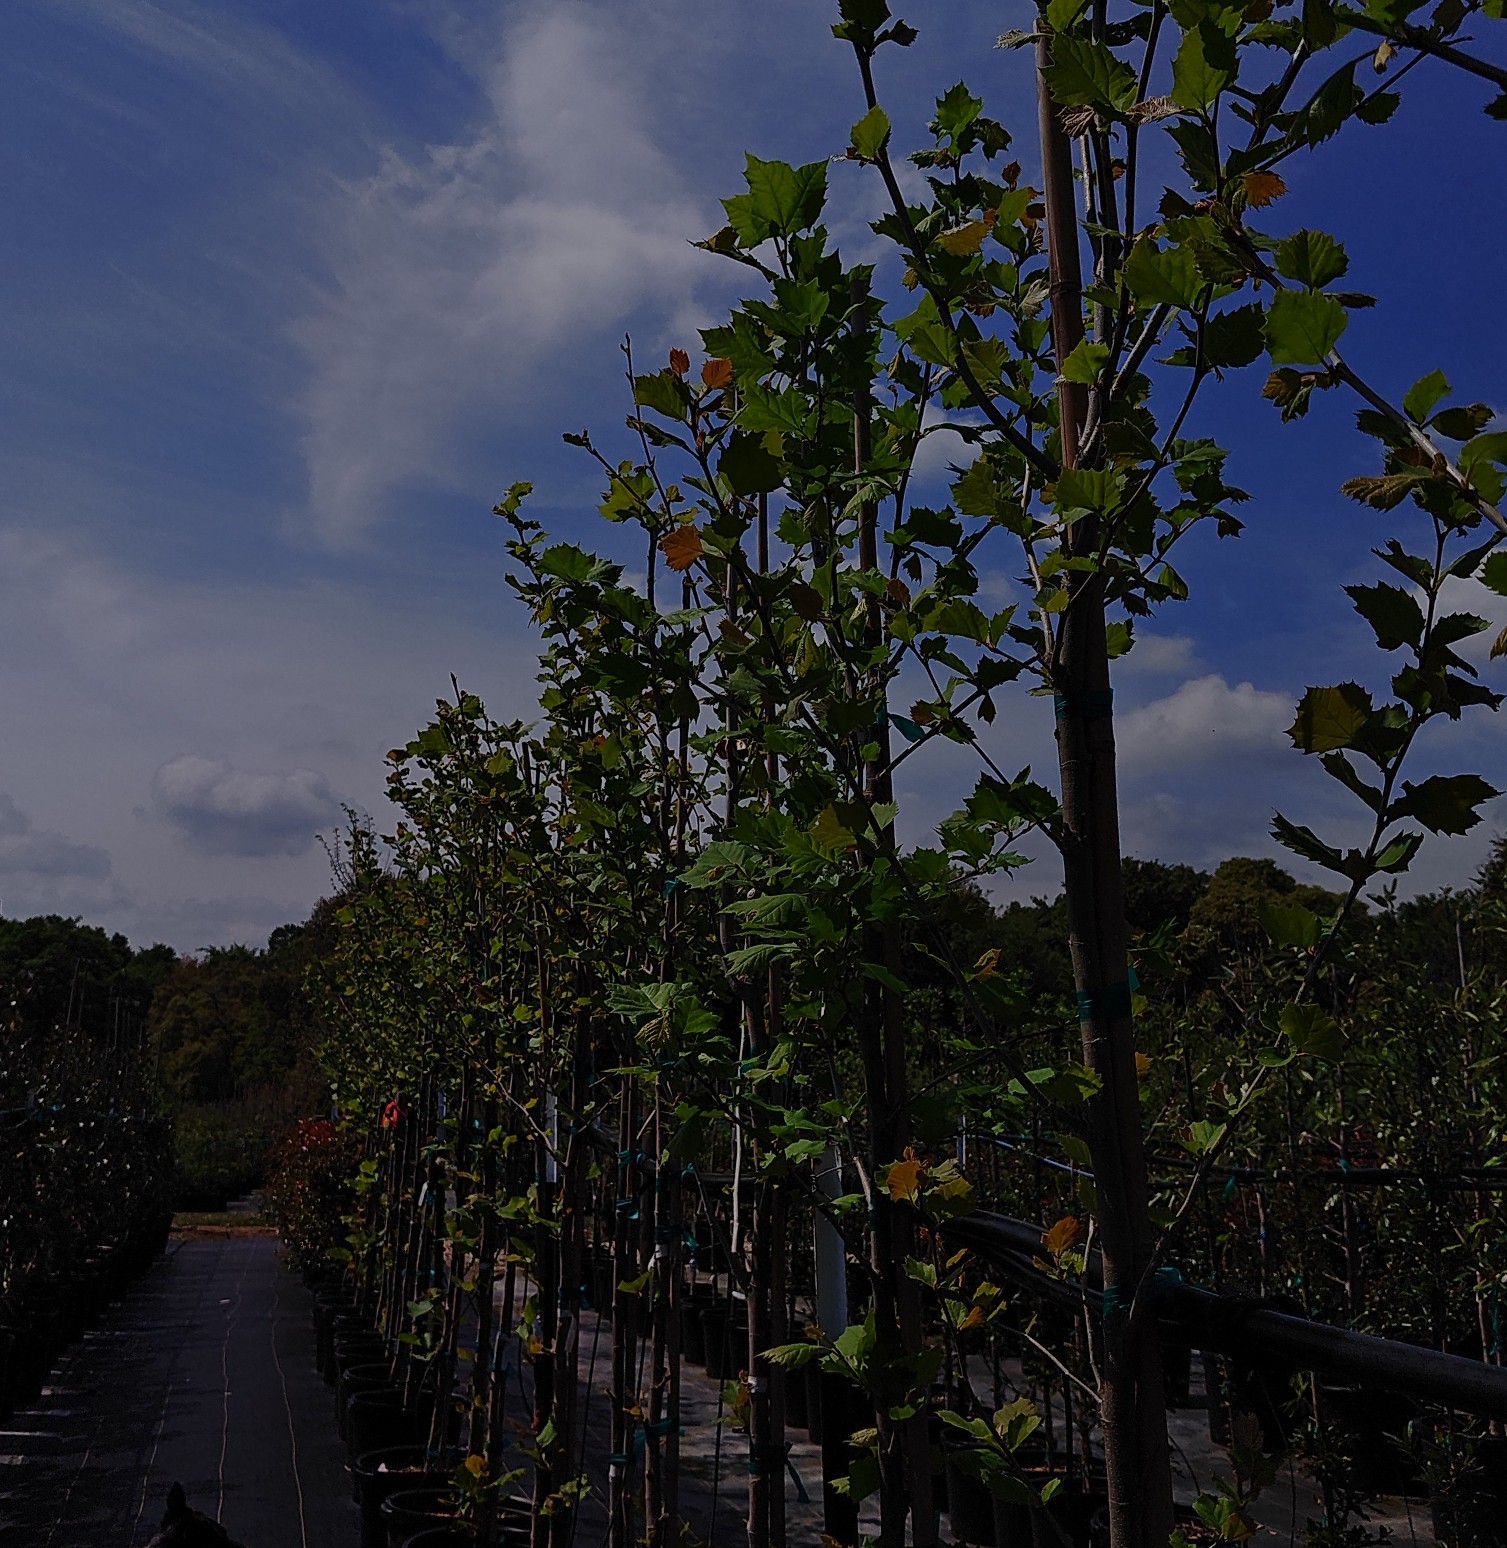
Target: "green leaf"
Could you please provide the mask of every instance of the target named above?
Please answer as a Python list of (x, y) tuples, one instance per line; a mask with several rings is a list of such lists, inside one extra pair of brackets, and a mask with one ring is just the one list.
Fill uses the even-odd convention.
[(1059, 33), (1051, 41), (1052, 62), (1045, 71), (1052, 94), (1061, 106), (1091, 106), (1107, 112), (1123, 112), (1136, 101), (1137, 81), (1133, 70), (1104, 44)]
[[(826, 196), (826, 163), (816, 162), (796, 168), (782, 162), (761, 160), (750, 153), (746, 158), (745, 176), (748, 187), (746, 211), (756, 228), (762, 228), (764, 234), (791, 235), (810, 228), (819, 218)], [(723, 204), (735, 228), (740, 225), (729, 200)]]
[[(1172, 100), (1180, 107), (1199, 112), (1208, 111), (1234, 76), (1233, 44), (1212, 27), (1200, 26), (1186, 30), (1172, 64)], [(1209, 46), (1214, 45), (1212, 59)]]
[(1348, 876), (1344, 856), (1337, 850), (1325, 844), (1306, 826), (1294, 824), (1280, 814), (1275, 814), (1270, 831), (1275, 840), (1290, 851), (1327, 869)]
[(1450, 383), (1441, 370), (1434, 369), (1416, 381), (1408, 390), (1403, 399), (1403, 407), (1408, 417), (1418, 424), (1423, 425), (1438, 403), (1450, 390)]
[(1374, 867), (1377, 872), (1395, 874), (1405, 871), (1423, 842), (1423, 834), (1405, 832), (1386, 846), (1375, 858)]
[(1266, 334), (1271, 359), (1276, 364), (1303, 365), (1323, 363), (1349, 323), (1344, 308), (1336, 298), (1316, 292), (1302, 292), (1287, 290), (1275, 295), (1267, 313)]
[(1314, 290), (1319, 290), (1348, 271), (1348, 257), (1342, 245), (1326, 233), (1304, 228), (1280, 241), (1274, 253), (1275, 266), (1281, 275)]
[(1478, 775), (1463, 774), (1454, 776), (1433, 776), (1417, 784), (1403, 781), (1404, 795), (1389, 808), (1389, 820), (1410, 815), (1433, 833), (1457, 835), (1466, 833), (1483, 819), (1477, 806), (1501, 793)]
[(1260, 303), (1253, 303), (1210, 317), (1205, 326), (1203, 344), (1205, 362), (1212, 366), (1234, 368), (1249, 365), (1259, 357), (1265, 348), (1264, 311)]
[(1338, 1061), (1343, 1055), (1344, 1039), (1337, 1022), (1315, 1005), (1290, 1003), (1283, 1010), (1280, 1017), (1281, 1029), (1299, 1052), (1330, 1062)]
[(821, 1345), (808, 1342), (801, 1342), (772, 1347), (761, 1352), (761, 1357), (770, 1363), (786, 1369), (799, 1370), (822, 1354)]
[(1142, 239), (1133, 248), (1122, 269), (1124, 282), (1137, 302), (1150, 305), (1165, 303), (1188, 307), (1195, 303), (1203, 284), (1198, 274), (1192, 252), (1183, 247), (1160, 249), (1149, 239)]
[(778, 440), (778, 433), (754, 434), (744, 431), (735, 432), (724, 448), (717, 469), (728, 481), (734, 492), (741, 495), (752, 495), (770, 492), (781, 487), (785, 480), (785, 469), (779, 458), (772, 454), (767, 443), (772, 439)]
[(942, 96), (935, 100), (935, 112), (931, 127), (938, 136), (954, 140), (965, 134), (977, 121), (983, 109), (983, 101), (971, 93), (963, 81), (958, 81)]
[(1075, 347), (1064, 362), (1061, 374), (1068, 381), (1091, 385), (1096, 382), (1109, 357), (1109, 345), (1084, 337)]
[(861, 160), (871, 162), (876, 161), (888, 142), (891, 134), (890, 120), (882, 108), (876, 105), (851, 127), (851, 145)]
[(651, 409), (680, 422), (687, 422), (689, 418), (690, 391), (684, 382), (666, 367), (654, 374), (636, 376), (633, 380), (634, 403), (641, 408)]
[(1287, 732), (1296, 747), (1306, 753), (1320, 753), (1351, 746), (1374, 711), (1368, 691), (1351, 681), (1337, 685), (1309, 687), (1299, 705), (1296, 719)]
[(1422, 638), (1425, 622), (1421, 608), (1413, 596), (1400, 588), (1384, 583), (1369, 586), (1357, 585), (1344, 587), (1360, 614), (1373, 627), (1379, 647), (1386, 651), (1405, 646), (1417, 646)]
[(1276, 945), (1309, 948), (1318, 944), (1322, 931), (1321, 921), (1312, 911), (1300, 905), (1290, 906), (1264, 899), (1258, 903), (1258, 913), (1262, 927)]
[(1500, 551), (1490, 555), (1486, 560), (1479, 577), (1482, 582), (1496, 594), (1507, 597), (1507, 551)]

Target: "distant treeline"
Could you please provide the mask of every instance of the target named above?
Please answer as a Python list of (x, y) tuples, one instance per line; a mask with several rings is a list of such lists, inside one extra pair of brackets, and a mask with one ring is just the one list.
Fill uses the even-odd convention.
[[(0, 923), (0, 1054), (63, 1027), (80, 1029), (109, 1048), (130, 1048), (149, 1065), (163, 1108), (175, 1120), (179, 1208), (213, 1208), (257, 1185), (268, 1147), (298, 1119), (321, 1111), (327, 1098), (315, 1054), (324, 1033), (329, 969), (337, 943), (339, 899), (324, 899), (304, 922), (279, 927), (263, 949), (233, 945), (183, 957), (161, 944), (134, 951), (124, 936), (55, 915)], [(1136, 947), (1147, 956), (1176, 956), (1180, 972), (1196, 980), (1201, 958), (1215, 974), (1232, 949), (1257, 948), (1263, 937), (1262, 907), (1302, 905), (1322, 914), (1338, 901), (1333, 894), (1298, 882), (1272, 860), (1234, 857), (1209, 872), (1153, 860), (1125, 860), (1126, 912)], [(1507, 838), (1499, 838), (1473, 886), (1396, 903), (1383, 897), (1357, 915), (1350, 929), (1375, 935), (1391, 960), (1411, 964), (1421, 983), (1448, 985), (1483, 965), (1507, 972), (1507, 943), (1479, 904), (1507, 896)], [(972, 964), (991, 951), (1032, 997), (1067, 997), (1072, 981), (1065, 902), (1041, 897), (996, 908), (976, 888), (959, 888), (946, 949)], [(949, 980), (926, 970), (940, 943), (916, 940), (908, 952), (907, 981), (920, 989)], [(912, 1012), (927, 1015), (924, 993)]]

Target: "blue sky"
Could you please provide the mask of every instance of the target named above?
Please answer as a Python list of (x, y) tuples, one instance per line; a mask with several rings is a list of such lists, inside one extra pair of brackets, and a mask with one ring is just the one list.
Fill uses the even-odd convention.
[[(717, 198), (738, 188), (744, 150), (802, 162), (840, 153), (861, 106), (854, 71), (818, 0), (518, 0), (506, 5), (418, 0), (10, 0), (0, 11), (0, 280), (7, 320), (0, 389), (0, 913), (58, 911), (183, 948), (251, 940), (304, 913), (329, 882), (318, 833), (333, 831), (345, 802), (381, 813), (382, 753), (411, 734), (455, 674), (502, 715), (530, 713), (533, 646), (506, 593), (494, 498), (515, 477), (537, 483), (536, 513), (576, 540), (604, 544), (591, 469), (558, 438), (587, 425), (608, 445), (623, 413), (619, 340), (631, 330), (641, 360), (684, 346), (739, 292), (737, 271), (688, 245), (721, 224)], [(1394, 528), (1335, 493), (1342, 478), (1374, 469), (1338, 393), (1286, 428), (1260, 399), (1257, 366), (1202, 426), (1237, 447), (1231, 475), (1254, 494), (1239, 543), (1196, 543), (1184, 558), (1194, 600), (1156, 620), (1121, 676), (1126, 849), (1209, 866), (1228, 853), (1264, 852), (1272, 806), (1343, 837), (1355, 815), (1281, 736), (1304, 684), (1378, 670), (1340, 585), (1375, 573), (1367, 548)], [(1352, 322), (1346, 349), (1388, 391), (1441, 364), (1464, 396), (1507, 407), (1503, 311), (1492, 297), (1502, 251), (1506, 128), (1479, 112), (1490, 92), (1425, 66), (1393, 125), (1356, 134), (1287, 169), (1292, 191), (1272, 212), (1273, 229), (1319, 224), (1347, 240), (1353, 285), (1382, 299)], [(881, 89), (903, 141), (916, 141), (929, 98), (963, 75), (1030, 147), (1025, 60), (989, 46), (1027, 7), (923, 0), (904, 9), (922, 37), (909, 54), (891, 51)], [(1434, 740), (1429, 768), (1473, 768), (1506, 785), (1501, 723), (1484, 715)], [(906, 820), (916, 834), (953, 799), (968, 771), (946, 755), (907, 764)], [(1475, 835), (1424, 847), (1418, 885), (1464, 884), (1507, 815), (1500, 800)], [(831, 223), (846, 245), (867, 252), (875, 193), (857, 166), (834, 167)], [(1033, 701), (996, 727), (1004, 761), (1051, 767), (1050, 727)], [(1048, 861), (1021, 879), (1020, 891), (1055, 890)]]

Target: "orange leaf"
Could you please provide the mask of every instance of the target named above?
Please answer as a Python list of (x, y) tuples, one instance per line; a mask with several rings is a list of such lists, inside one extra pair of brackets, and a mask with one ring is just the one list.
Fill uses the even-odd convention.
[(700, 531), (692, 524), (687, 523), (674, 528), (660, 538), (659, 547), (670, 569), (678, 572), (686, 570), (702, 555), (703, 547)]
[(1253, 208), (1262, 208), (1272, 203), (1287, 191), (1287, 185), (1278, 173), (1264, 169), (1244, 173), (1242, 178), (1247, 204)]
[(669, 357), (669, 368), (676, 377), (682, 378), (688, 373), (690, 362), (687, 353), (679, 348), (672, 348)]
[(1144, 1079), (1149, 1072), (1153, 1062), (1151, 1056), (1137, 1050), (1135, 1058), (1137, 1073), (1139, 1078)]
[(724, 388), (730, 385), (733, 379), (733, 366), (731, 360), (726, 358), (709, 359), (703, 366), (701, 374), (703, 383), (710, 388)]
[(897, 1200), (913, 1200), (919, 1195), (922, 1164), (919, 1159), (909, 1156), (904, 1160), (895, 1162), (890, 1167), (887, 1180), (891, 1198)]
[(1077, 1243), (1080, 1237), (1080, 1223), (1076, 1217), (1067, 1216), (1060, 1219), (1047, 1229), (1043, 1236), (1043, 1242), (1047, 1249), (1054, 1257), (1059, 1256)]

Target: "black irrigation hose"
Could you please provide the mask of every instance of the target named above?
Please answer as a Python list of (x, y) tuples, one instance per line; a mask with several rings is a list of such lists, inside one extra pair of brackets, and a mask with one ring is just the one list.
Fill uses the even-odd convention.
[[(1185, 1283), (1166, 1283), (1157, 1287), (1157, 1320), (1163, 1332), (1181, 1345), (1249, 1358), (1255, 1357), (1351, 1380), (1368, 1387), (1398, 1392), (1494, 1419), (1507, 1421), (1507, 1367), (1341, 1329), (1277, 1309), (1257, 1298), (1219, 1294)], [(978, 1211), (947, 1223), (943, 1233), (1051, 1298), (1102, 1309), (1102, 1290), (1093, 1285), (1101, 1277), (1097, 1254), (1090, 1254), (1086, 1286), (1058, 1280), (1034, 1265), (1042, 1251), (1043, 1232), (1039, 1226), (987, 1211)]]
[[(1340, 1164), (1334, 1167), (1302, 1172), (1295, 1179), (1300, 1185), (1338, 1188), (1382, 1186), (1398, 1183), (1419, 1183), (1426, 1187), (1472, 1191), (1507, 1190), (1507, 1166), (1461, 1168), (1439, 1173), (1380, 1167), (1364, 1168)], [(1045, 1166), (1091, 1180), (1092, 1170), (1038, 1154), (1017, 1139), (985, 1134), (967, 1134), (966, 1139), (973, 1144), (982, 1141), (1025, 1155)], [(1210, 1180), (1240, 1184), (1295, 1181), (1291, 1169), (1268, 1170), (1259, 1168), (1215, 1166), (1208, 1169)], [(1199, 1164), (1188, 1157), (1148, 1155), (1147, 1164), (1191, 1172)]]

